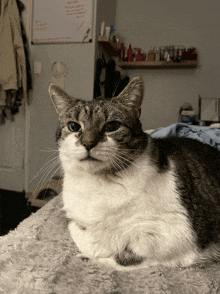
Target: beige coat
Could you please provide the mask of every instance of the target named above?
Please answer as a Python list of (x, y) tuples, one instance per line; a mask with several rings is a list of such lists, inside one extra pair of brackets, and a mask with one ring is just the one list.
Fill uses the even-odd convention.
[(20, 17), (17, 5), (16, 0), (2, 0), (1, 10), (0, 29), (0, 106), (5, 104), (5, 91), (10, 90), (18, 90), (19, 88), (23, 88), (23, 97), (26, 98), (27, 92), (26, 62), (21, 30)]

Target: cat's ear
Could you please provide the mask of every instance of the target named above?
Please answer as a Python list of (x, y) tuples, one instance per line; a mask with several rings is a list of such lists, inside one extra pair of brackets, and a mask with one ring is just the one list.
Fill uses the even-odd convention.
[(65, 111), (72, 106), (73, 106), (73, 104), (76, 99), (70, 96), (62, 89), (58, 86), (52, 83), (49, 86), (49, 94), (50, 96), (57, 113), (60, 113)]
[(133, 79), (132, 80), (126, 87), (118, 96), (113, 98), (114, 102), (117, 102), (122, 104), (129, 108), (132, 112), (132, 113), (135, 117), (139, 118), (139, 117), (141, 113), (141, 105), (143, 100), (144, 92), (144, 83), (142, 78), (141, 77), (137, 77)]

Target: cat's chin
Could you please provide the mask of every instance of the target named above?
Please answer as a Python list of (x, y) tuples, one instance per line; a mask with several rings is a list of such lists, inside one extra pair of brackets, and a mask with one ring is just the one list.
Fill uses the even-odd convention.
[(77, 164), (77, 168), (86, 172), (93, 174), (101, 174), (110, 172), (110, 167), (108, 163), (92, 157), (88, 157), (84, 159), (80, 159)]

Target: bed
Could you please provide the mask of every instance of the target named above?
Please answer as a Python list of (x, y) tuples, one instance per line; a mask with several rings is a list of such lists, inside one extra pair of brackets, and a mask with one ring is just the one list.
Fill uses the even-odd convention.
[[(0, 237), (0, 293), (9, 294), (33, 294), (37, 293), (44, 294), (93, 294), (126, 294), (133, 293), (160, 294), (164, 293), (187, 294), (197, 294), (220, 293), (220, 263), (216, 263), (204, 264), (187, 268), (168, 268), (161, 266), (156, 266), (144, 269), (127, 272), (120, 272), (113, 269), (97, 265), (90, 261), (82, 260), (77, 256), (79, 252), (69, 234), (67, 227), (67, 221), (62, 210), (62, 195), (60, 194), (52, 199), (44, 206), (35, 213), (20, 223), (17, 228), (4, 236)], [(166, 128), (162, 128), (150, 133), (152, 137), (174, 136), (194, 136), (194, 139), (199, 139), (219, 149), (220, 143), (220, 128), (215, 128), (190, 126), (182, 124), (176, 124)]]

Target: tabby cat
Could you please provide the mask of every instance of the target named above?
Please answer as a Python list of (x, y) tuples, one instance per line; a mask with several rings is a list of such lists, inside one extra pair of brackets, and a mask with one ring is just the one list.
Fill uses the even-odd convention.
[(119, 96), (108, 100), (100, 100), (86, 101), (71, 97), (56, 85), (50, 84), (49, 91), (53, 103), (59, 115), (59, 126), (56, 133), (56, 137), (59, 148), (60, 159), (64, 173), (63, 190), (63, 197), (64, 209), (69, 220), (69, 230), (72, 238), (84, 257), (120, 270), (132, 269), (160, 264), (168, 266), (187, 266), (219, 257), (220, 253), (220, 154), (218, 150), (195, 140), (180, 138), (152, 139), (147, 133), (143, 132), (139, 118), (144, 89), (144, 84), (142, 78), (138, 77), (132, 80)]

